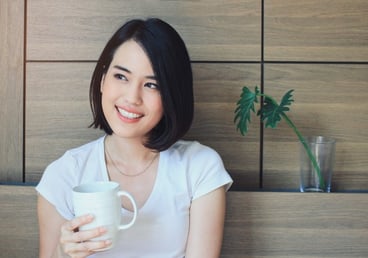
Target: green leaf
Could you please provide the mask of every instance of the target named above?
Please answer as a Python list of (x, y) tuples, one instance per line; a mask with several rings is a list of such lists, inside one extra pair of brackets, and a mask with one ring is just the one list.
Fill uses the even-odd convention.
[(255, 113), (254, 103), (258, 103), (258, 99), (257, 97), (259, 94), (259, 90), (257, 86), (255, 87), (255, 91), (254, 93), (248, 89), (249, 88), (245, 86), (242, 90), (239, 101), (237, 103), (237, 108), (235, 109), (235, 113), (234, 122), (237, 126), (237, 130), (239, 130), (243, 136), (244, 135), (246, 134), (248, 130), (248, 125), (251, 121), (251, 112)]
[(243, 136), (248, 130), (248, 125), (250, 122), (250, 116), (251, 111), (254, 112), (254, 103), (258, 102), (258, 97), (263, 96), (264, 100), (262, 106), (257, 112), (257, 116), (261, 116), (262, 122), (266, 121), (265, 126), (266, 127), (276, 128), (277, 124), (284, 118), (287, 124), (293, 129), (297, 136), (299, 140), (303, 145), (306, 150), (315, 170), (320, 182), (321, 186), (324, 186), (324, 180), (321, 174), (320, 169), (315, 157), (311, 151), (309, 147), (305, 142), (303, 137), (299, 131), (293, 123), (285, 113), (290, 110), (289, 106), (295, 101), (292, 98), (292, 94), (293, 90), (289, 90), (281, 99), (280, 106), (271, 96), (261, 93), (256, 85), (254, 93), (250, 91), (247, 87), (243, 87), (240, 99), (237, 103), (237, 107), (235, 110), (235, 114), (234, 123), (237, 123), (237, 130), (241, 130), (240, 131)]
[(290, 108), (289, 107), (294, 100), (292, 98), (292, 94), (293, 90), (289, 90), (283, 97), (280, 103), (280, 105), (275, 101), (271, 98), (266, 95), (265, 96), (264, 100), (264, 104), (260, 111), (259, 111), (257, 115), (261, 115), (261, 118), (264, 123), (265, 121), (265, 127), (276, 128), (278, 123), (279, 123), (284, 115), (284, 113), (290, 110)]

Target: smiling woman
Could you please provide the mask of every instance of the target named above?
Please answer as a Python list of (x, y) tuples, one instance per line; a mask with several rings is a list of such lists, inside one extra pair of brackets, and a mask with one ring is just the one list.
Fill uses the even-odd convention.
[[(103, 78), (112, 66), (116, 69), (115, 76), (119, 77), (131, 75), (132, 71), (123, 65), (126, 61), (120, 57), (116, 57), (115, 54), (121, 48), (122, 43), (136, 44), (137, 53), (126, 52), (126, 47), (119, 53), (129, 58), (136, 58), (138, 54), (147, 62), (138, 70), (143, 73), (145, 68), (148, 73), (140, 75), (152, 80), (158, 87), (159, 92), (161, 96), (164, 112), (161, 120), (150, 133), (146, 143), (147, 147), (159, 150), (164, 150), (170, 146), (186, 134), (192, 123), (194, 110), (193, 83), (192, 71), (189, 56), (184, 42), (173, 27), (157, 19), (150, 19), (144, 25), (133, 20), (128, 22), (117, 31), (112, 37), (102, 52), (94, 71), (91, 83), (90, 94), (92, 109), (94, 116), (94, 121), (93, 126), (104, 130), (107, 134), (111, 134), (112, 130), (103, 115), (101, 100), (101, 83)], [(135, 62), (134, 59), (130, 59), (129, 63), (135, 63), (135, 67), (140, 66), (139, 62)], [(123, 63), (116, 63), (119, 61)]]
[(102, 107), (105, 117), (113, 132), (120, 137), (134, 138), (138, 136), (138, 141), (146, 141), (140, 137), (147, 135), (160, 121), (163, 115), (163, 109), (161, 97), (150, 61), (144, 51), (138, 43), (133, 40), (129, 40), (123, 44), (118, 48), (110, 65), (103, 77), (101, 81)]
[[(221, 158), (216, 151), (195, 141), (185, 141), (181, 139), (190, 128), (193, 117), (193, 81), (190, 60), (185, 44), (177, 32), (167, 23), (159, 19), (131, 20), (121, 27), (112, 37), (104, 49), (95, 67), (90, 86), (90, 101), (94, 120), (91, 126), (105, 131), (106, 135), (85, 145), (69, 150), (61, 157), (47, 167), (37, 188), (40, 194), (38, 200), (38, 210), (40, 229), (40, 257), (52, 257), (58, 250), (72, 257), (86, 257), (93, 254), (93, 257), (158, 257), (163, 258), (184, 257), (216, 257), (220, 256), (225, 212), (225, 193), (232, 184), (232, 180), (225, 169)], [(96, 181), (116, 181), (120, 188), (128, 192), (133, 196), (139, 211), (135, 224), (119, 234), (118, 240), (113, 243), (109, 240), (92, 241), (97, 237), (104, 235), (109, 227), (102, 226), (88, 230), (79, 230), (80, 227), (98, 219), (88, 214), (76, 217), (72, 200), (72, 190), (75, 186)], [(130, 220), (132, 213), (132, 203), (122, 198), (121, 205), (121, 216), (123, 220)]]

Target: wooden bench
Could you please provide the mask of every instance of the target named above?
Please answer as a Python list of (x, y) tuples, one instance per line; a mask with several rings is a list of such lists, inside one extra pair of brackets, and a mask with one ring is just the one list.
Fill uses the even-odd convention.
[[(229, 192), (227, 196), (228, 201), (222, 254), (222, 258), (269, 257), (317, 258), (322, 257), (368, 257), (368, 194), (333, 193), (329, 194), (315, 194), (276, 192)], [(31, 258), (38, 257), (38, 228), (36, 212), (36, 193), (33, 186), (12, 186), (0, 185), (0, 257), (9, 258)]]

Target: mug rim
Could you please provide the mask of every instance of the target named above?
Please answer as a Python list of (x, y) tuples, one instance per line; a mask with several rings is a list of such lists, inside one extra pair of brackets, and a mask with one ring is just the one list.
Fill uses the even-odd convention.
[[(89, 182), (78, 185), (74, 187), (73, 187), (72, 191), (77, 193), (84, 194), (101, 193), (105, 192), (112, 191), (116, 190), (119, 186), (120, 185), (116, 182), (112, 181), (96, 181), (92, 182)], [(91, 190), (88, 189), (93, 189), (93, 191)]]

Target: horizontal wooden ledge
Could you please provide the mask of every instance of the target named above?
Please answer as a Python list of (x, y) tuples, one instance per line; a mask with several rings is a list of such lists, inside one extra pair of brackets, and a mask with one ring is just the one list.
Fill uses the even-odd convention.
[[(191, 60), (191, 63), (206, 64), (206, 63), (213, 64), (270, 64), (334, 64), (357, 65), (368, 65), (368, 60), (366, 61), (323, 61), (305, 60), (307, 61), (299, 60), (301, 61), (295, 60)], [(26, 63), (97, 63), (97, 60), (70, 60), (66, 59), (62, 60), (53, 59), (47, 60), (40, 59), (34, 60), (26, 60)]]
[[(255, 195), (259, 194), (261, 195), (265, 195), (265, 196), (269, 194), (278, 195), (282, 196), (284, 194), (289, 194), (293, 195), (295, 194), (300, 195), (298, 194), (307, 195), (347, 195), (364, 194), (368, 194), (368, 189), (366, 190), (350, 190), (340, 191), (328, 193), (302, 193), (297, 190), (293, 189), (283, 189), (277, 190), (279, 189), (269, 190), (232, 190), (230, 189), (227, 194), (227, 195), (236, 196), (246, 194)], [(37, 186), (38, 182), (0, 182), (0, 189), (3, 187), (9, 189), (7, 188), (11, 189), (15, 187), (25, 188), (26, 192), (30, 190), (26, 188), (33, 188)]]
[(295, 198), (299, 200), (313, 200), (317, 199), (321, 202), (331, 200), (335, 200), (335, 199), (339, 200), (340, 198), (353, 200), (354, 199), (366, 198), (368, 203), (368, 192), (362, 191), (346, 191), (342, 192), (320, 193), (304, 193), (296, 191), (277, 191), (279, 190), (271, 191), (270, 190), (264, 191), (227, 191), (227, 198), (230, 199), (254, 198), (261, 199), (286, 199)]

